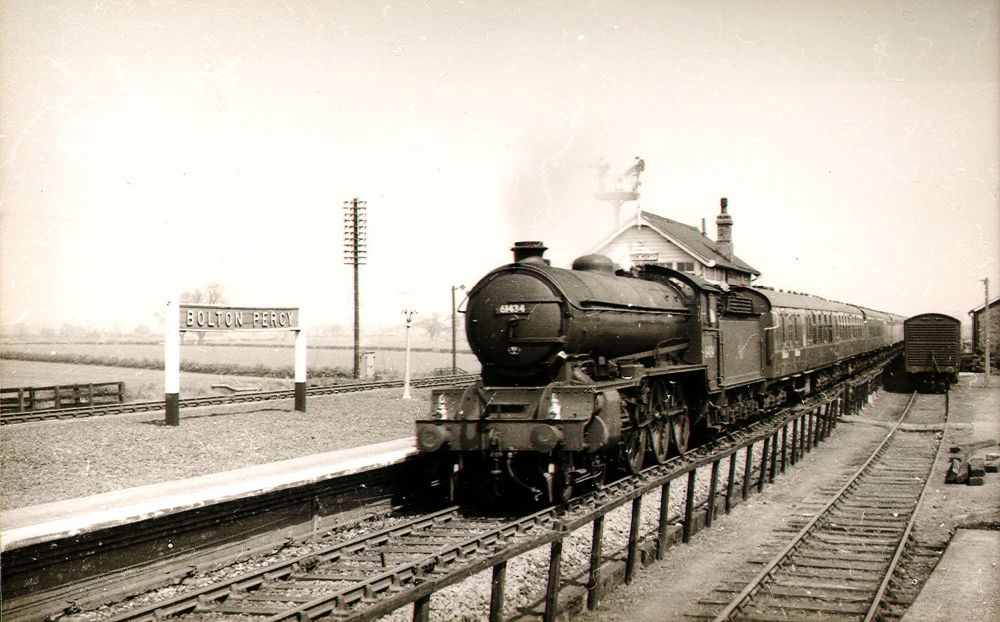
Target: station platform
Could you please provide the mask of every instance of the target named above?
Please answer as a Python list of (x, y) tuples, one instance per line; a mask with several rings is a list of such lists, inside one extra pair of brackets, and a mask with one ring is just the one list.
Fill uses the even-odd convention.
[(924, 622), (954, 620), (1000, 620), (1000, 553), (1000, 531), (958, 529), (938, 564), (925, 584), (916, 600), (903, 617), (901, 622)]
[(4, 552), (37, 544), (74, 537), (109, 527), (115, 527), (217, 504), (321, 482), (399, 463), (416, 453), (414, 438), (404, 438), (371, 445), (318, 454), (185, 479), (130, 488), (84, 497), (15, 509), (0, 513), (0, 549)]

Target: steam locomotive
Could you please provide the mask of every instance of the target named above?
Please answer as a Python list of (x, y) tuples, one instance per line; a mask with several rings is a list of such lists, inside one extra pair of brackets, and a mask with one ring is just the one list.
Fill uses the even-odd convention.
[(568, 500), (576, 486), (601, 483), (613, 468), (632, 473), (687, 450), (696, 431), (709, 436), (738, 426), (773, 407), (814, 393), (896, 354), (902, 340), (902, 317), (803, 294), (712, 282), (698, 276), (651, 264), (625, 272), (603, 255), (585, 255), (575, 260), (570, 270), (550, 266), (542, 242), (519, 242), (514, 245), (514, 262), (491, 271), (470, 290), (465, 312), (467, 340), (482, 366), (481, 378), (471, 386), (433, 391), (430, 417), (415, 422), (418, 450), (434, 458), (450, 499), (470, 491), (502, 496), (513, 487), (550, 502)]

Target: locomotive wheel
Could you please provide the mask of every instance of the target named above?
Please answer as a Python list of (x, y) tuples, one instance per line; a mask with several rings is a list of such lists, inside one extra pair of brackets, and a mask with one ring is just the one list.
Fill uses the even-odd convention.
[(633, 427), (622, 432), (622, 456), (625, 469), (628, 473), (637, 474), (642, 468), (645, 455), (646, 446), (647, 428), (643, 427)]
[(678, 455), (682, 454), (687, 451), (691, 430), (691, 423), (686, 411), (670, 417), (670, 444), (672, 449)]
[(663, 464), (671, 454), (678, 455), (684, 453), (688, 447), (690, 435), (690, 422), (681, 387), (675, 383), (664, 381), (653, 381), (648, 389), (647, 408), (651, 418), (649, 429), (649, 446), (652, 457), (656, 464)]
[(655, 464), (662, 464), (666, 462), (669, 454), (670, 438), (671, 430), (668, 420), (666, 418), (653, 420), (650, 424), (649, 429), (649, 445), (650, 453)]
[(669, 424), (669, 413), (672, 408), (671, 402), (676, 400), (676, 396), (672, 395), (665, 383), (658, 381), (653, 381), (650, 385), (647, 392), (646, 407), (651, 419), (649, 426), (649, 449), (654, 462), (661, 465), (668, 459), (671, 428)]

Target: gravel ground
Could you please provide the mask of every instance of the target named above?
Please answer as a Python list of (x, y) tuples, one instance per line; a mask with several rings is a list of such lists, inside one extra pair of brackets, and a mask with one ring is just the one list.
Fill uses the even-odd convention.
[[(583, 620), (670, 620), (682, 618), (684, 604), (697, 600), (769, 541), (773, 530), (786, 522), (818, 488), (847, 473), (860, 456), (881, 439), (885, 428), (861, 423), (842, 423), (828, 440), (794, 466), (763, 493), (738, 506), (731, 515), (718, 517), (712, 529), (697, 533), (690, 544), (674, 547), (665, 560), (641, 571), (634, 582), (605, 598), (599, 610), (582, 615)], [(191, 447), (194, 442), (211, 442), (213, 431), (200, 429), (206, 420), (230, 421), (225, 432), (231, 435), (235, 416), (247, 432), (269, 423), (275, 432), (266, 444), (269, 451), (286, 445), (291, 454), (251, 460), (262, 452), (257, 434), (240, 435), (242, 451), (232, 451), (237, 445), (231, 436), (224, 445), (245, 461), (202, 473), (409, 435), (413, 419), (426, 409), (427, 392), (417, 392), (413, 401), (404, 401), (389, 390), (378, 395), (330, 396), (330, 404), (319, 408), (320, 398), (310, 399), (310, 415), (296, 414), (290, 406), (237, 414), (216, 409), (185, 417), (180, 429), (163, 428), (157, 417), (135, 416), (108, 419), (131, 420), (116, 427), (193, 433), (175, 446)], [(1000, 523), (1000, 489), (996, 475), (983, 488), (937, 486), (925, 507), (923, 537), (936, 537), (962, 526)], [(1000, 388), (972, 393), (968, 377), (952, 396), (953, 420), (966, 424), (950, 430), (946, 442), (966, 442), (996, 433)], [(490, 574), (489, 570), (433, 596), (431, 620), (476, 620), (484, 618), (489, 602)], [(549, 551), (545, 547), (509, 562), (505, 614), (515, 616), (543, 596)], [(563, 578), (574, 577), (587, 568), (591, 528), (586, 527), (568, 536), (563, 554)], [(610, 514), (605, 523), (605, 553), (624, 546), (629, 533), (629, 506)], [(861, 415), (875, 421), (884, 421), (908, 396), (883, 393)], [(402, 433), (361, 440), (357, 436), (376, 433), (369, 424), (344, 428), (359, 419), (335, 416), (372, 408), (367, 421), (379, 421), (379, 427), (395, 430), (398, 424)], [(654, 530), (659, 496), (655, 492), (643, 501), (643, 532)], [(327, 432), (352, 442), (317, 450), (303, 447)], [(683, 481), (671, 486), (671, 513), (680, 513), (685, 495)], [(699, 473), (697, 497), (703, 499), (707, 493), (709, 470), (708, 466)], [(227, 574), (274, 561), (274, 556), (220, 571)], [(220, 572), (209, 576), (193, 577), (187, 587), (169, 588), (170, 593), (219, 578)], [(9, 439), (5, 437), (3, 449), (5, 488)], [(382, 423), (386, 415), (405, 412), (397, 423)], [(409, 619), (412, 615), (406, 607), (388, 619)], [(358, 406), (345, 406), (348, 397), (372, 401)], [(71, 423), (28, 424), (23, 427), (65, 426)], [(719, 488), (725, 488), (726, 468), (721, 468)], [(105, 616), (110, 610), (81, 617), (90, 620)], [(162, 591), (143, 597), (146, 601), (168, 595)], [(150, 460), (153, 465), (165, 458), (161, 456)], [(943, 482), (943, 471), (933, 476)], [(22, 446), (32, 439), (22, 438)]]
[(190, 477), (412, 436), (414, 420), (428, 411), (430, 389), (414, 389), (410, 400), (401, 399), (401, 388), (372, 391), (329, 396), (309, 396), (306, 413), (295, 412), (292, 400), (182, 410), (180, 427), (164, 426), (162, 413), (106, 416), (74, 421), (37, 422), (0, 427), (0, 479), (3, 483), (0, 509), (5, 510), (95, 494), (124, 488)]
[[(886, 429), (863, 421), (885, 422), (904, 405), (909, 395), (879, 392), (874, 403), (865, 408), (856, 422), (842, 422), (828, 439), (761, 494), (753, 496), (727, 516), (722, 516), (711, 528), (695, 535), (689, 544), (672, 548), (665, 560), (644, 569), (631, 585), (624, 586), (603, 601), (598, 609), (575, 618), (587, 622), (656, 622), (688, 619), (685, 604), (697, 602), (722, 581), (739, 575), (747, 559), (763, 557), (762, 547), (774, 539), (772, 534), (797, 512), (804, 513), (817, 488), (829, 488), (855, 470), (851, 467), (881, 440)], [(919, 546), (943, 546), (959, 527), (1000, 529), (1000, 475), (988, 474), (984, 487), (944, 485), (948, 461), (946, 455), (939, 460), (931, 476), (932, 483), (917, 518), (913, 537)], [(946, 446), (988, 439), (1000, 439), (1000, 381), (994, 379), (993, 388), (983, 390), (981, 376), (963, 375), (960, 384), (952, 391), (949, 427), (944, 439)], [(913, 593), (900, 596), (914, 598), (934, 566), (906, 565)]]
[[(313, 542), (288, 547), (211, 572), (196, 574), (184, 580), (183, 584), (151, 591), (122, 603), (113, 603), (67, 618), (65, 622), (98, 622), (128, 609), (145, 606), (232, 576), (238, 576), (306, 552), (317, 547)], [(508, 562), (504, 616), (516, 619), (542, 600), (547, 579), (549, 548), (544, 547), (527, 553)], [(431, 621), (438, 622), (456, 620), (471, 621), (484, 619), (488, 613), (492, 573), (487, 570), (432, 596)], [(562, 572), (564, 580), (583, 575), (588, 568), (592, 528), (588, 525), (570, 534), (564, 542)], [(605, 522), (603, 545), (605, 556), (626, 547), (630, 528), (631, 508), (627, 505), (607, 515)], [(390, 517), (373, 519), (363, 524), (342, 529), (335, 536), (326, 540), (344, 540), (388, 526), (403, 519)], [(658, 525), (659, 491), (644, 497), (641, 516), (643, 533), (652, 532)], [(684, 507), (686, 477), (671, 485), (670, 514), (679, 517)], [(711, 466), (699, 470), (695, 498), (700, 501), (707, 498)], [(411, 607), (404, 607), (383, 618), (387, 622), (412, 620)], [(724, 467), (720, 472), (719, 490), (725, 489), (728, 472)], [(742, 465), (744, 452), (737, 453), (737, 464)]]

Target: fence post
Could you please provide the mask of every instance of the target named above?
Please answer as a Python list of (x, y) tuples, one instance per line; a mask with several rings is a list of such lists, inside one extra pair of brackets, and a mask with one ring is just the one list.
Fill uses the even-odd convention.
[(430, 595), (426, 595), (413, 602), (413, 622), (428, 622), (430, 610)]
[(61, 408), (61, 404), (60, 393), (61, 388), (58, 384), (54, 388), (54, 408)]
[[(769, 478), (772, 483), (775, 480), (777, 463), (777, 455), (778, 433), (776, 430), (773, 435), (772, 446), (774, 449), (771, 455), (771, 461), (769, 471)], [(782, 448), (784, 454), (784, 445)]]
[(689, 542), (692, 529), (692, 521), (694, 505), (694, 498), (696, 478), (696, 469), (693, 469), (688, 472), (688, 477), (686, 495), (686, 501), (682, 537), (684, 544)]
[(711, 527), (714, 518), (715, 508), (715, 502), (717, 494), (718, 475), (719, 465), (719, 460), (715, 460), (712, 464), (710, 479), (710, 484), (707, 504), (706, 527)]
[(625, 577), (626, 584), (631, 583), (634, 576), (635, 566), (638, 550), (639, 529), (640, 525), (642, 496), (639, 496), (632, 500), (632, 511), (629, 538), (626, 562)]
[(732, 505), (732, 501), (731, 500), (734, 486), (734, 482), (736, 469), (736, 465), (735, 461), (736, 457), (736, 452), (730, 454), (729, 461), (728, 477), (726, 490), (725, 503), (725, 510), (726, 514), (730, 513)]
[(558, 611), (558, 603), (559, 585), (561, 577), (561, 562), (563, 542), (561, 537), (551, 543), (550, 558), (547, 588), (546, 592), (544, 618), (545, 622), (554, 622)]
[(799, 443), (799, 417), (792, 420), (792, 450), (788, 457), (789, 464), (795, 464), (795, 460), (798, 455), (797, 451)]
[(659, 535), (657, 547), (657, 559), (661, 560), (665, 557), (668, 521), (670, 490), (670, 480), (662, 485), (661, 490), (659, 513)]
[(600, 564), (603, 532), (604, 515), (594, 519), (590, 557), (590, 570), (589, 575), (587, 604), (588, 608), (592, 610), (597, 608), (600, 596), (597, 581)]
[(746, 446), (745, 451), (746, 451), (745, 460), (743, 479), (741, 486), (741, 495), (744, 502), (748, 497), (749, 493), (750, 479), (752, 471), (753, 459), (753, 451), (754, 443), (752, 442)]
[(788, 423), (785, 423), (785, 425), (781, 426), (781, 472), (785, 473), (785, 463), (787, 459), (788, 447)]
[(18, 412), (24, 412), (26, 404), (25, 405), (24, 388), (18, 388)]
[(769, 435), (763, 439), (762, 456), (759, 477), (757, 486), (758, 488), (758, 493), (764, 491), (766, 483), (768, 463), (769, 461), (769, 450), (771, 437)]
[(501, 622), (503, 618), (502, 613), (503, 607), (507, 562), (503, 561), (493, 567), (490, 607), (489, 622)]

